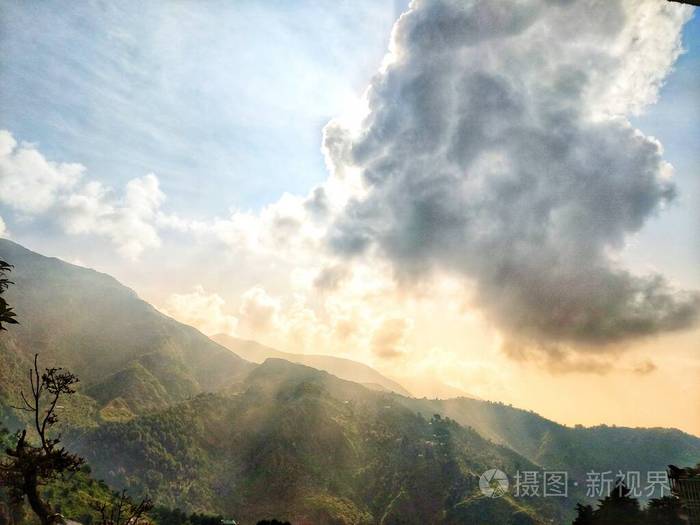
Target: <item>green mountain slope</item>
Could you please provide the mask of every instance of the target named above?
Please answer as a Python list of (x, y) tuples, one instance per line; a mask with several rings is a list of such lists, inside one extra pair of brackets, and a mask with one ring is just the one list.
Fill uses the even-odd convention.
[(277, 358), (304, 365), (328, 372), (342, 379), (355, 382), (374, 390), (391, 392), (410, 397), (411, 395), (403, 386), (381, 374), (372, 368), (362, 363), (348, 359), (325, 355), (299, 354), (284, 352), (270, 348), (253, 341), (243, 340), (224, 334), (216, 334), (212, 339), (247, 360), (256, 363), (261, 363), (269, 358)]
[(0, 341), (0, 400), (14, 399), (16, 385), (24, 384), (27, 369), (34, 354), (39, 352), (43, 366), (60, 366), (68, 368), (80, 377), (82, 384), (81, 392), (96, 399), (100, 407), (119, 397), (134, 412), (163, 407), (205, 391), (213, 391), (243, 378), (253, 366), (230, 351), (215, 343), (193, 328), (182, 324), (160, 313), (110, 276), (35, 253), (5, 239), (0, 239), (0, 257), (15, 266), (11, 277), (15, 283), (6, 293), (7, 300), (13, 305), (21, 324), (4, 333)]
[[(427, 419), (398, 404), (391, 395), (375, 392), (320, 371), (281, 360), (269, 359), (251, 373), (235, 396), (204, 395), (156, 414), (148, 414), (124, 423), (109, 423), (92, 430), (70, 436), (71, 447), (87, 457), (97, 474), (111, 484), (154, 496), (161, 504), (222, 513), (248, 523), (278, 515), (297, 523), (415, 524), (436, 523), (540, 523), (540, 518), (562, 519), (564, 505), (546, 500), (524, 503), (511, 497), (486, 501), (478, 490), (477, 477), (488, 468), (498, 467), (510, 471), (535, 466), (509, 449), (486, 441), (477, 433), (439, 416)], [(472, 519), (483, 514), (487, 519)]]
[[(534, 515), (559, 521), (573, 508), (574, 500), (521, 500), (510, 497), (485, 501), (475, 487), (477, 476), (486, 469), (501, 468), (512, 477), (516, 471), (538, 468), (566, 470), (581, 483), (588, 471), (634, 471), (663, 470), (667, 464), (693, 465), (700, 461), (700, 439), (673, 429), (633, 429), (612, 427), (568, 428), (529, 412), (469, 398), (442, 400), (415, 399), (393, 393), (401, 386), (365, 380), (368, 367), (349, 361), (318, 362), (314, 365), (363, 383), (373, 382), (393, 392), (375, 391), (309, 367), (290, 363), (288, 353), (255, 366), (195, 330), (166, 317), (109, 276), (34, 253), (8, 241), (0, 239), (0, 257), (16, 265), (12, 277), (16, 284), (6, 293), (21, 323), (0, 336), (0, 422), (13, 427), (20, 423), (6, 405), (25, 383), (26, 371), (35, 352), (41, 353), (42, 366), (64, 366), (81, 377), (80, 391), (60, 412), (70, 444), (89, 459), (99, 476), (116, 487), (128, 487), (137, 496), (150, 494), (164, 505), (252, 519), (287, 517), (301, 523), (477, 523), (529, 523)], [(242, 350), (269, 352), (253, 342), (238, 342)], [(583, 482), (573, 498), (583, 500)]]
[(602, 472), (606, 471), (619, 472), (639, 471), (643, 473), (650, 471), (664, 471), (668, 464), (692, 465), (700, 461), (700, 438), (675, 429), (653, 428), (634, 428), (601, 426), (588, 428), (580, 426), (568, 427), (542, 417), (535, 413), (500, 404), (465, 398), (442, 400), (410, 399), (397, 397), (398, 402), (425, 415), (439, 413), (475, 430), (488, 439), (507, 446), (537, 464), (550, 469), (560, 469), (568, 471), (571, 477), (583, 482), (590, 471)]

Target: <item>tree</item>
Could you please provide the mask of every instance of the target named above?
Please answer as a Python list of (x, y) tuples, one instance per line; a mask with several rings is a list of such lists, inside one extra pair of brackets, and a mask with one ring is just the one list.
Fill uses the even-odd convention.
[(2, 296), (3, 292), (9, 287), (9, 285), (14, 283), (8, 279), (7, 275), (11, 270), (14, 267), (0, 258), (0, 330), (7, 330), (2, 324), (18, 324), (18, 321), (15, 319), (16, 315), (13, 310)]
[(23, 390), (20, 395), (24, 405), (12, 408), (30, 413), (33, 427), (34, 443), (30, 439), (26, 428), (18, 433), (16, 444), (5, 451), (7, 458), (0, 461), (0, 481), (8, 488), (12, 502), (19, 503), (25, 498), (43, 525), (52, 525), (62, 521), (62, 517), (54, 511), (50, 503), (43, 499), (39, 490), (41, 486), (68, 473), (77, 472), (84, 463), (83, 459), (66, 451), (60, 444), (60, 435), (52, 438), (50, 432), (59, 419), (56, 413), (60, 397), (72, 395), (75, 391), (73, 387), (79, 379), (71, 373), (60, 368), (48, 368), (40, 374), (37, 355), (35, 355), (33, 369), (29, 369), (30, 396), (25, 395)]
[(594, 523), (598, 525), (604, 525), (641, 524), (643, 515), (638, 500), (630, 496), (631, 492), (624, 483), (620, 480), (610, 494), (603, 499), (599, 501), (599, 505), (594, 513), (595, 519)]
[(577, 516), (572, 525), (592, 525), (595, 523), (594, 518), (594, 511), (591, 505), (587, 505), (577, 504), (576, 506)]
[(224, 518), (220, 515), (211, 515), (199, 513), (193, 513), (188, 516), (185, 512), (178, 508), (173, 509), (162, 506), (158, 506), (148, 513), (150, 518), (152, 518), (157, 525), (221, 525)]
[[(164, 506), (156, 506), (149, 514), (158, 525), (186, 525), (190, 523), (187, 514), (179, 508), (172, 509)], [(220, 519), (219, 522), (215, 525), (220, 525)]]
[(125, 490), (115, 495), (111, 502), (96, 502), (92, 507), (100, 513), (100, 525), (137, 525), (142, 516), (153, 508), (153, 504), (151, 500), (147, 498), (137, 504), (127, 495)]
[(647, 517), (645, 523), (649, 525), (684, 525), (686, 522), (680, 517), (682, 512), (682, 507), (679, 499), (671, 496), (663, 496), (663, 497), (650, 500), (647, 507), (646, 512)]
[(681, 525), (685, 523), (681, 518), (681, 503), (676, 497), (667, 496), (650, 500), (646, 509), (641, 510), (638, 501), (630, 495), (630, 491), (622, 482), (618, 482), (611, 494), (599, 501), (599, 507), (594, 510), (592, 506), (579, 504), (576, 505), (577, 516), (572, 525)]
[[(7, 329), (2, 324), (19, 324), (15, 318), (15, 314), (2, 295), (12, 282), (7, 278), (7, 274), (11, 271), (12, 265), (0, 259), (0, 331)], [(21, 508), (17, 505), (12, 505), (12, 509), (7, 507), (7, 494), (0, 490), (0, 524), (13, 523), (21, 514)], [(9, 443), (5, 443), (9, 433), (6, 429), (0, 426), (0, 448), (4, 447)]]

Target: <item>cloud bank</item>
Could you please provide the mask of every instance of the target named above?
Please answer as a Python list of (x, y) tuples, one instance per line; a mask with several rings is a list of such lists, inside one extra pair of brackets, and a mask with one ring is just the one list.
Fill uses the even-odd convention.
[[(0, 202), (15, 212), (14, 220), (48, 216), (69, 234), (103, 236), (124, 256), (135, 261), (145, 250), (158, 248), (166, 236), (193, 246), (220, 267), (233, 260), (242, 290), (228, 313), (223, 297), (206, 291), (212, 283), (170, 296), (163, 310), (210, 333), (227, 332), (297, 351), (328, 351), (401, 366), (428, 348), (439, 334), (426, 334), (436, 311), (467, 328), (476, 307), (502, 335), (504, 354), (517, 360), (538, 358), (553, 373), (610, 371), (612, 355), (590, 355), (631, 339), (689, 327), (698, 318), (699, 294), (677, 289), (661, 274), (637, 276), (616, 263), (615, 255), (644, 224), (676, 199), (671, 166), (663, 160), (661, 144), (634, 128), (627, 119), (655, 101), (662, 83), (680, 52), (680, 34), (690, 10), (658, 0), (416, 0), (395, 25), (389, 53), (365, 94), (366, 113), (334, 120), (324, 129), (323, 148), (332, 176), (304, 196), (286, 195), (258, 211), (234, 210), (227, 216), (193, 220), (164, 209), (165, 196), (154, 173), (132, 179), (119, 192), (88, 176), (84, 165), (49, 161), (31, 144), (19, 144), (9, 132), (0, 130)], [(477, 338), (482, 354), (486, 342)]]
[(130, 180), (121, 196), (97, 180), (85, 180), (86, 167), (77, 163), (62, 163), (50, 161), (32, 144), (19, 144), (8, 130), (0, 130), (0, 203), (7, 205), (24, 218), (50, 216), (70, 234), (92, 234), (104, 236), (110, 239), (125, 257), (135, 259), (146, 249), (160, 246), (160, 238), (155, 224), (159, 209), (165, 198), (160, 189), (157, 177), (152, 174)]
[[(671, 166), (663, 160), (661, 144), (634, 128), (626, 118), (655, 100), (660, 85), (681, 51), (679, 34), (691, 11), (659, 0), (508, 0), (416, 0), (394, 27), (389, 56), (366, 92), (368, 112), (358, 130), (333, 121), (325, 129), (324, 146), (338, 178), (353, 170), (360, 173), (364, 188), (344, 206), (329, 231), (328, 242), (334, 253), (348, 260), (376, 256), (389, 260), (399, 282), (413, 282), (436, 271), (451, 271), (474, 283), (477, 303), (509, 338), (560, 358), (558, 343), (599, 350), (606, 344), (688, 327), (697, 319), (700, 295), (676, 289), (660, 274), (637, 276), (616, 264), (613, 254), (652, 217), (675, 199)], [(526, 357), (522, 350), (511, 355)]]

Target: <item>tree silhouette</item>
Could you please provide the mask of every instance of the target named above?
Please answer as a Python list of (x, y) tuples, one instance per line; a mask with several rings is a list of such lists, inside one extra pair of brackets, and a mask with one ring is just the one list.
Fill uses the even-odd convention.
[[(13, 311), (6, 301), (2, 296), (4, 292), (13, 282), (8, 279), (7, 274), (13, 269), (11, 265), (0, 258), (0, 331), (7, 329), (2, 324), (18, 324)], [(13, 505), (8, 510), (7, 503), (12, 503), (6, 500), (6, 496), (3, 491), (0, 495), (0, 524), (11, 523), (21, 516), (21, 508), (17, 505)], [(4, 445), (9, 432), (4, 428), (0, 426), (0, 443)]]
[(13, 282), (9, 280), (7, 276), (13, 267), (13, 266), (3, 260), (0, 259), (0, 330), (7, 330), (3, 324), (17, 324), (16, 315), (13, 310), (2, 296), (4, 292)]
[(144, 514), (153, 509), (153, 504), (151, 500), (147, 498), (137, 504), (127, 495), (125, 489), (121, 492), (114, 495), (112, 501), (108, 502), (95, 502), (92, 507), (100, 513), (100, 518), (99, 525), (137, 525)]
[(596, 525), (619, 525), (627, 523), (632, 523), (637, 524), (642, 523), (642, 512), (638, 500), (630, 496), (631, 492), (622, 481), (618, 481), (615, 487), (608, 496), (599, 501), (599, 506), (594, 513)]
[(668, 496), (650, 500), (646, 509), (642, 510), (637, 499), (630, 496), (630, 490), (620, 480), (610, 495), (599, 501), (598, 508), (594, 510), (592, 506), (579, 504), (576, 505), (577, 516), (572, 525), (681, 525), (685, 523), (681, 518), (681, 504), (677, 498)]
[(594, 511), (591, 505), (587, 505), (577, 504), (576, 508), (577, 516), (572, 525), (592, 525), (595, 523), (594, 518)]
[(650, 500), (648, 504), (646, 512), (647, 516), (646, 523), (649, 525), (685, 525), (686, 522), (680, 517), (682, 508), (680, 501), (677, 497), (665, 496), (660, 498)]
[(12, 408), (30, 413), (33, 425), (34, 445), (30, 439), (26, 428), (18, 433), (16, 445), (5, 450), (7, 457), (0, 462), (0, 482), (7, 487), (12, 501), (19, 504), (26, 497), (30, 506), (39, 519), (42, 525), (51, 525), (62, 521), (62, 517), (54, 511), (51, 505), (41, 497), (39, 487), (68, 473), (77, 472), (84, 463), (83, 459), (66, 451), (60, 444), (60, 436), (50, 437), (51, 431), (58, 420), (56, 413), (58, 403), (62, 396), (71, 396), (75, 391), (73, 387), (79, 379), (71, 373), (60, 368), (48, 368), (40, 374), (37, 355), (35, 355), (33, 369), (29, 370), (30, 395), (25, 395), (23, 390), (20, 395), (24, 405)]
[(222, 515), (214, 515), (198, 513), (187, 514), (179, 508), (171, 508), (163, 506), (157, 506), (147, 513), (153, 522), (159, 525), (221, 525), (224, 519)]

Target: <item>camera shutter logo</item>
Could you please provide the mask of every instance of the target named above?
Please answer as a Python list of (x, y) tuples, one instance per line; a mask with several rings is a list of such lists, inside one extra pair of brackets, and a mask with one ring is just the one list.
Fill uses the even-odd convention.
[(493, 498), (499, 498), (503, 496), (508, 492), (509, 484), (508, 476), (500, 470), (496, 469), (491, 469), (486, 471), (480, 476), (479, 483), (479, 487), (481, 491), (486, 497)]

